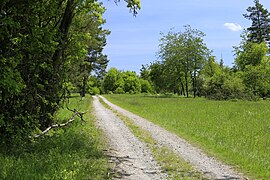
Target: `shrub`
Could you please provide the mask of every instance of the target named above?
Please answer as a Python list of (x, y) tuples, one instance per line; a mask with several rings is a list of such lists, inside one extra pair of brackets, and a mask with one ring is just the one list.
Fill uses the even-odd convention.
[(92, 95), (95, 95), (100, 94), (100, 89), (97, 87), (92, 87), (89, 89), (89, 93)]
[(113, 92), (116, 94), (124, 94), (126, 92), (122, 89), (124, 88), (119, 87)]

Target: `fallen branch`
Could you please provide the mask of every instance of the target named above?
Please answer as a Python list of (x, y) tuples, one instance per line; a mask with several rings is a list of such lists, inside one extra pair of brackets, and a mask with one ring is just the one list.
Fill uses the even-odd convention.
[(35, 139), (40, 137), (44, 135), (50, 131), (52, 129), (66, 126), (72, 122), (74, 121), (76, 116), (80, 118), (83, 122), (87, 122), (83, 119), (83, 115), (87, 113), (85, 112), (78, 112), (75, 108), (74, 110), (68, 109), (69, 110), (73, 112), (73, 114), (70, 119), (66, 122), (61, 124), (56, 124), (51, 126), (47, 128), (43, 131), (41, 132), (43, 133), (33, 135), (32, 137), (35, 138)]
[(73, 112), (75, 114), (84, 122), (87, 122), (83, 119), (83, 115), (87, 113), (87, 111), (85, 112), (80, 112), (75, 109), (74, 110), (70, 109), (67, 105), (67, 108), (68, 110)]

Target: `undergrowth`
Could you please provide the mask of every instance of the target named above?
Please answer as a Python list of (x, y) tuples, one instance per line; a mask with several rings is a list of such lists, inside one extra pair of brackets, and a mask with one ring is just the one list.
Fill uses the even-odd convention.
[[(20, 147), (12, 149), (6, 149), (0, 146), (0, 179), (107, 179), (108, 166), (107, 159), (103, 152), (104, 147), (103, 138), (100, 133), (95, 127), (93, 121), (95, 120), (91, 114), (92, 98), (88, 95), (82, 99), (76, 95), (70, 99), (69, 107), (73, 109), (75, 108), (81, 111), (89, 111), (83, 116), (87, 123), (82, 123), (82, 121), (78, 119), (66, 127), (59, 129), (52, 130), (47, 134), (39, 139), (29, 144), (25, 147)], [(63, 109), (58, 112), (57, 118), (65, 122), (72, 114), (67, 109)]]

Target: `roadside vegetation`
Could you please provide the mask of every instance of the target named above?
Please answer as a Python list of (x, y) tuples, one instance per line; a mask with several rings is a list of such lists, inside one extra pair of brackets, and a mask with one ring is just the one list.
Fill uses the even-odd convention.
[[(16, 147), (7, 149), (3, 146), (0, 147), (0, 179), (107, 179), (108, 170), (108, 161), (107, 156), (104, 155), (105, 142), (100, 131), (95, 128), (94, 122), (94, 118), (91, 114), (92, 98), (88, 95), (81, 100), (80, 94), (74, 94), (70, 100), (69, 108), (73, 109), (75, 108), (82, 111), (88, 111), (84, 116), (85, 123), (78, 118), (72, 123), (61, 129), (56, 129), (49, 131), (49, 133), (30, 143), (24, 147)], [(66, 109), (62, 109), (57, 112), (57, 119), (62, 120), (64, 123), (73, 114)]]
[(260, 101), (256, 102), (250, 101), (211, 101), (204, 98), (192, 99), (194, 98), (173, 97), (169, 98), (164, 96), (132, 95), (104, 95), (108, 100), (128, 110), (145, 118), (186, 139), (190, 142), (200, 147), (210, 154), (215, 156), (239, 169), (251, 177), (258, 179), (269, 179), (270, 175), (270, 159), (269, 155), (270, 149), (270, 101)]

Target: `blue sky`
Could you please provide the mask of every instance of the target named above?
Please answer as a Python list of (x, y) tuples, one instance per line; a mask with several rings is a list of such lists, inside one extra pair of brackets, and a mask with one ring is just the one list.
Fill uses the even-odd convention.
[[(104, 50), (104, 54), (107, 54), (110, 60), (108, 68), (115, 67), (120, 70), (129, 70), (139, 72), (142, 64), (149, 64), (157, 59), (156, 53), (158, 50), (160, 36), (160, 32), (166, 33), (172, 28), (176, 31), (184, 31), (183, 26), (189, 24), (193, 29), (198, 29), (206, 34), (205, 41), (209, 49), (213, 50), (213, 55), (219, 60), (222, 56), (226, 65), (232, 66), (234, 60), (232, 46), (238, 46), (241, 40), (240, 35), (244, 29), (250, 26), (251, 22), (244, 18), (243, 16), (248, 6), (254, 6), (253, 0), (166, 0), (141, 0), (141, 9), (136, 17), (132, 16), (127, 9), (123, 0), (117, 5), (113, 1), (102, 0), (106, 9), (104, 16), (107, 22), (104, 27), (112, 32), (107, 38), (107, 45)], [(270, 4), (269, 0), (260, 0), (261, 4), (270, 11)]]

